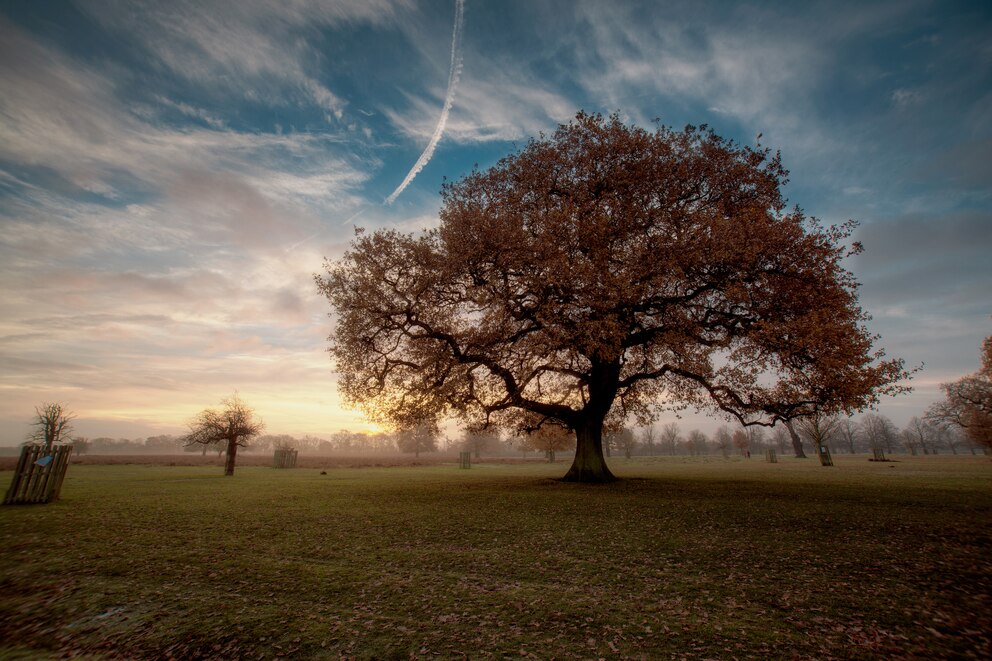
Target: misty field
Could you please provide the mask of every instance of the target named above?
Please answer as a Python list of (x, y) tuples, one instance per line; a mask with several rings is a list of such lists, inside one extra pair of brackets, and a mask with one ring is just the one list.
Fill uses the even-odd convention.
[[(878, 464), (861, 457), (841, 457), (832, 469), (789, 457), (773, 465), (754, 459), (612, 459), (611, 468), (625, 479), (599, 487), (558, 482), (568, 464), (480, 464), (467, 471), (448, 466), (276, 470), (263, 467), (241, 467), (226, 479), (217, 467), (150, 465), (71, 465), (60, 503), (0, 509), (0, 658), (290, 658), (476, 658), (507, 656), (546, 658), (791, 658), (992, 657), (992, 462), (982, 457), (914, 457)], [(0, 488), (6, 489), (12, 473), (0, 472)]]

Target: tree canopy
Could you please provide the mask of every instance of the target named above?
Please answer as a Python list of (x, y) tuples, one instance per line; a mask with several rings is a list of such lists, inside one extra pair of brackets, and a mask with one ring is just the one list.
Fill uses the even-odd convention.
[(744, 424), (768, 424), (815, 412), (853, 411), (872, 405), (881, 394), (899, 392), (904, 365), (876, 351), (857, 298), (857, 282), (841, 261), (861, 246), (847, 243), (855, 224), (825, 227), (799, 209), (787, 209), (780, 189), (788, 176), (777, 154), (727, 141), (704, 127), (647, 130), (623, 124), (619, 118), (579, 113), (575, 119), (488, 168), (443, 185), (439, 227), (415, 235), (389, 230), (358, 234), (347, 253), (315, 278), (337, 317), (329, 349), (341, 374), (340, 387), (348, 404), (361, 406), (372, 419), (401, 426), (417, 418), (456, 415), (472, 423), (534, 428), (550, 421), (575, 431), (577, 455), (565, 479), (588, 481), (612, 480), (601, 450), (606, 418), (652, 420), (660, 408), (713, 409)]
[(926, 419), (935, 424), (956, 426), (962, 428), (969, 439), (976, 444), (988, 448), (992, 448), (992, 335), (984, 339), (982, 350), (982, 366), (977, 372), (951, 383), (942, 384), (941, 387), (945, 394), (945, 400), (935, 404), (928, 409)]

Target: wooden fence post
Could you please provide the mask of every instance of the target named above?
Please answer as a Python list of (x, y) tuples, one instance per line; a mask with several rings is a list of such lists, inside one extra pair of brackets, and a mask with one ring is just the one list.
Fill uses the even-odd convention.
[(294, 449), (282, 448), (274, 450), (273, 465), (274, 468), (295, 468), (297, 461), (298, 451)]

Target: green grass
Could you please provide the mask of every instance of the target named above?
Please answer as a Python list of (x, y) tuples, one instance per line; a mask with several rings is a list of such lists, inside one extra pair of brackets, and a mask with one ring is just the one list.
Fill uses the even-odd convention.
[[(809, 461), (614, 459), (611, 466), (624, 480), (612, 485), (586, 486), (557, 482), (567, 465), (476, 465), (468, 472), (451, 466), (339, 470), (240, 468), (228, 479), (217, 468), (150, 466), (71, 466), (60, 503), (0, 509), (0, 658), (26, 659), (78, 655), (90, 658), (371, 658), (527, 656), (542, 658), (856, 658), (992, 656), (992, 463), (985, 458), (907, 458), (891, 465), (842, 456), (831, 469)], [(7, 488), (10, 472), (0, 474), (0, 488)]]

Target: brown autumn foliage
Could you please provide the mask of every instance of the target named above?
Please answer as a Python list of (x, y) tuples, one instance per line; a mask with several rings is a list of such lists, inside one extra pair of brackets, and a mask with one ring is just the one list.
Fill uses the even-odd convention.
[(439, 227), (417, 235), (388, 230), (358, 234), (344, 258), (326, 264), (327, 273), (315, 279), (337, 315), (330, 351), (342, 375), (340, 386), (347, 402), (362, 407), (374, 420), (400, 425), (413, 418), (454, 414), (474, 424), (513, 425), (522, 411), (575, 430), (577, 455), (565, 479), (602, 482), (613, 478), (603, 459), (602, 434), (608, 415), (652, 420), (658, 407), (712, 409), (748, 424), (766, 424), (814, 412), (850, 412), (873, 404), (881, 394), (900, 392), (897, 381), (907, 376), (901, 360), (886, 360), (865, 328), (854, 277), (840, 263), (860, 245), (846, 246), (855, 223), (826, 228), (797, 208), (788, 210), (780, 189), (788, 176), (778, 155), (725, 140), (704, 127), (648, 131), (623, 124), (618, 118), (579, 113), (574, 121), (484, 170), (443, 185)]
[(554, 463), (557, 452), (570, 450), (575, 447), (575, 436), (567, 430), (557, 425), (549, 424), (526, 434), (522, 440), (522, 447), (542, 452), (550, 463)]
[(973, 443), (988, 448), (992, 447), (992, 335), (984, 340), (982, 350), (982, 366), (977, 372), (954, 382), (940, 385), (945, 394), (945, 400), (931, 406), (926, 415), (927, 420), (938, 425), (954, 425), (962, 428)]

